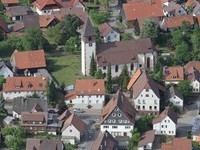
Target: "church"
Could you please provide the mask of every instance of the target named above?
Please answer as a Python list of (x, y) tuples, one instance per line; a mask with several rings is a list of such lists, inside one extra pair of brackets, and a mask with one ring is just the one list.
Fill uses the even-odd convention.
[(114, 42), (102, 43), (97, 45), (96, 40), (96, 33), (92, 24), (89, 18), (88, 18), (83, 28), (81, 40), (81, 65), (83, 75), (88, 76), (90, 71), (90, 64), (92, 55), (94, 55), (96, 60), (97, 68), (102, 70), (103, 73), (107, 73), (108, 67), (110, 64), (111, 66), (111, 71), (112, 77), (116, 77), (120, 75), (122, 71), (124, 65), (126, 64), (131, 75), (139, 68), (144, 68), (148, 70), (153, 70), (153, 69), (155, 65), (157, 52), (151, 40), (148, 38), (133, 40), (122, 41)]

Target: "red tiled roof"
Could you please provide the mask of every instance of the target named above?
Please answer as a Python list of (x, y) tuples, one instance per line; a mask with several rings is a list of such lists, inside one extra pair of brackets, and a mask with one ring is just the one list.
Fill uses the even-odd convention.
[(102, 24), (98, 27), (100, 34), (100, 35), (105, 37), (107, 35), (114, 30), (112, 28), (108, 23), (104, 23)]
[(18, 69), (22, 69), (39, 68), (46, 67), (45, 55), (44, 50), (34, 50), (32, 51), (28, 51), (20, 52), (16, 51), (12, 54), (11, 58), (11, 62), (14, 61), (17, 68)]
[(192, 150), (192, 141), (191, 139), (183, 138), (174, 138), (172, 142), (170, 143), (162, 143), (161, 150)]
[(189, 72), (187, 71), (192, 67), (193, 67), (198, 71), (200, 72), (200, 61), (191, 61), (189, 62), (184, 66), (185, 72)]
[(19, 2), (19, 0), (2, 0), (0, 1), (4, 4), (18, 4)]
[(0, 27), (4, 32), (8, 32), (9, 31), (8, 26), (5, 21), (1, 18), (0, 19)]
[(189, 25), (194, 25), (194, 19), (192, 15), (182, 15), (180, 16), (170, 17), (164, 18), (164, 24), (166, 28), (171, 28), (180, 27), (184, 21), (185, 22), (189, 23)]
[(53, 22), (51, 21), (55, 21), (54, 20), (58, 22), (59, 20), (56, 16), (52, 15), (39, 15), (39, 20), (40, 28), (46, 28)]
[(56, 0), (35, 0), (37, 1), (33, 2), (33, 5), (36, 7), (40, 10), (42, 10), (45, 6), (52, 5), (50, 6), (54, 5), (58, 5), (57, 6), (59, 5), (54, 1)]
[(123, 4), (123, 9), (126, 20), (126, 21), (130, 21), (135, 20), (139, 18), (144, 18), (155, 17), (159, 17), (164, 16), (163, 10), (162, 8), (161, 1), (159, 0), (156, 0), (152, 1), (152, 3), (147, 2), (143, 1), (136, 1), (130, 2)]
[(33, 112), (35, 113), (27, 112), (22, 112), (21, 115), (21, 120), (24, 121), (33, 121), (42, 122), (46, 122), (47, 123), (48, 119), (47, 121), (48, 117), (46, 116), (48, 116), (47, 112)]
[(149, 143), (153, 143), (155, 138), (155, 131), (153, 130), (149, 130), (151, 131), (148, 131), (144, 133), (143, 134), (141, 137), (141, 138), (138, 144), (138, 148), (146, 145)]
[(179, 66), (175, 66), (173, 67), (163, 67), (163, 77), (165, 81), (180, 81), (184, 80), (184, 74), (183, 67)]
[(137, 80), (142, 73), (141, 69), (138, 69), (134, 74), (130, 80), (127, 86), (127, 89), (130, 90), (130, 89)]
[(6, 83), (3, 84), (3, 90), (4, 92), (21, 91), (45, 91), (46, 89), (46, 82), (47, 84), (46, 78), (42, 77), (35, 77), (31, 76), (33, 77), (9, 77), (6, 79)]

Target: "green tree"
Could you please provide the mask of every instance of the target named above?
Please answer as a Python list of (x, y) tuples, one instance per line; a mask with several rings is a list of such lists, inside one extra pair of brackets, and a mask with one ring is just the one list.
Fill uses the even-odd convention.
[(131, 130), (132, 136), (129, 141), (128, 144), (128, 150), (137, 150), (138, 143), (140, 139), (140, 134), (137, 129), (136, 127), (132, 132)]
[(184, 42), (180, 43), (180, 44), (176, 46), (175, 55), (176, 60), (178, 64), (184, 64), (191, 60), (191, 54), (189, 50), (190, 50), (190, 48), (188, 44)]
[(2, 129), (2, 133), (5, 138), (5, 143), (7, 147), (8, 145), (8, 147), (13, 149), (14, 150), (19, 150), (23, 149), (24, 145), (25, 145), (24, 141), (24, 137), (25, 135), (22, 127), (18, 126), (14, 126), (16, 127), (6, 127)]
[(6, 81), (3, 76), (0, 76), (0, 91), (2, 91), (3, 83), (7, 82)]
[(42, 31), (38, 29), (36, 29), (32, 28), (34, 29), (29, 29), (25, 30), (24, 34), (22, 38), (23, 49), (24, 48), (26, 50), (34, 50), (43, 49), (48, 50), (49, 46), (50, 47), (48, 42), (46, 42), (48, 41), (44, 39)]
[(90, 73), (88, 73), (92, 76), (94, 76), (97, 69), (96, 62), (94, 55), (94, 53), (92, 53), (92, 55), (90, 63)]
[(141, 36), (141, 37), (145, 38), (149, 38), (153, 41), (155, 42), (158, 37), (159, 32), (157, 24), (152, 20), (145, 20), (143, 23), (143, 27), (140, 34)]
[(56, 88), (53, 81), (50, 82), (50, 80), (47, 85), (47, 98), (49, 103), (51, 103), (55, 102), (55, 101), (57, 97), (56, 92), (57, 94), (57, 89)]
[(90, 10), (89, 13), (93, 21), (97, 24), (101, 24), (105, 22), (107, 22), (109, 15), (109, 13), (107, 12), (101, 12), (94, 10)]
[(104, 79), (105, 78), (105, 74), (103, 73), (101, 69), (98, 69), (95, 73), (95, 78), (98, 79)]
[(122, 35), (122, 40), (124, 41), (125, 40), (129, 40), (133, 39), (132, 35), (129, 33), (125, 33), (123, 34)]
[(143, 132), (147, 132), (145, 131), (151, 130), (151, 126), (153, 118), (153, 116), (151, 115), (145, 115), (147, 116), (143, 116), (139, 118), (136, 122), (135, 127), (136, 128), (138, 129), (138, 133), (139, 131), (142, 135)]
[(52, 43), (57, 45), (58, 44), (62, 45), (66, 43), (67, 40), (71, 37), (79, 37), (79, 33), (77, 31), (78, 28), (81, 24), (80, 20), (77, 16), (73, 15), (68, 15), (64, 16), (63, 20), (54, 27), (49, 28), (46, 32), (47, 39)]
[(127, 65), (124, 65), (124, 66), (121, 73), (119, 77), (119, 84), (122, 89), (123, 90), (127, 90), (127, 86), (130, 80), (129, 72), (128, 69)]
[(21, 50), (25, 49), (23, 47), (22, 39), (20, 37), (16, 36), (9, 36), (7, 40), (6, 41), (10, 44), (13, 49)]
[(79, 51), (80, 53), (80, 44), (81, 46), (80, 39), (77, 37), (70, 37), (66, 42), (64, 48), (65, 50), (69, 52), (74, 53)]
[(112, 93), (112, 78), (111, 69), (111, 65), (109, 62), (107, 73), (107, 78), (106, 85), (106, 89), (108, 93)]
[(7, 112), (6, 111), (4, 107), (5, 101), (3, 97), (1, 95), (0, 97), (0, 114), (3, 113), (3, 114)]
[(194, 30), (192, 35), (191, 40), (193, 47), (193, 58), (197, 60), (200, 60), (200, 28), (195, 28), (195, 30)]
[(177, 86), (177, 88), (183, 95), (184, 96), (186, 97), (191, 96), (193, 88), (192, 87), (190, 84), (190, 82), (186, 80), (182, 80), (184, 81), (180, 81)]

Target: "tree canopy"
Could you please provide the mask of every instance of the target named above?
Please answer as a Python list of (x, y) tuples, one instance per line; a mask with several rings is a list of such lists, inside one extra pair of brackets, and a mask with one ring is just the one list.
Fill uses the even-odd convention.
[(140, 139), (140, 134), (137, 129), (136, 127), (132, 132), (131, 130), (132, 136), (129, 141), (128, 144), (128, 150), (137, 150), (138, 143)]
[(191, 96), (193, 88), (192, 87), (190, 84), (190, 82), (186, 80), (182, 80), (184, 81), (180, 81), (177, 86), (177, 89), (184, 95), (182, 96), (188, 97), (186, 96)]
[(142, 135), (143, 132), (147, 132), (145, 131), (151, 130), (151, 126), (153, 118), (153, 116), (151, 115), (145, 115), (147, 116), (143, 116), (139, 118), (136, 122), (135, 127), (136, 128), (138, 129), (138, 133), (139, 131)]
[(129, 72), (127, 66), (128, 65), (124, 65), (124, 66), (121, 73), (119, 77), (119, 84), (122, 90), (126, 91), (127, 90), (127, 86), (130, 80)]
[(89, 74), (92, 76), (94, 76), (97, 69), (96, 62), (94, 55), (94, 53), (92, 53), (92, 55), (90, 63), (90, 70)]
[(111, 65), (109, 62), (107, 73), (106, 80), (107, 78), (106, 85), (106, 89), (108, 93), (112, 93), (112, 78), (111, 69)]

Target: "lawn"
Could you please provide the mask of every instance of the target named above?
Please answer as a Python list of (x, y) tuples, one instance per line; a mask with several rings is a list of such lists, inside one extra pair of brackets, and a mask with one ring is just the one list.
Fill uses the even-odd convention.
[(85, 78), (86, 77), (81, 74), (81, 56), (79, 55), (66, 55), (64, 56), (48, 57), (47, 62), (48, 68), (49, 70), (58, 82), (60, 84), (65, 83), (65, 85), (67, 85), (74, 84), (76, 79), (83, 78)]

